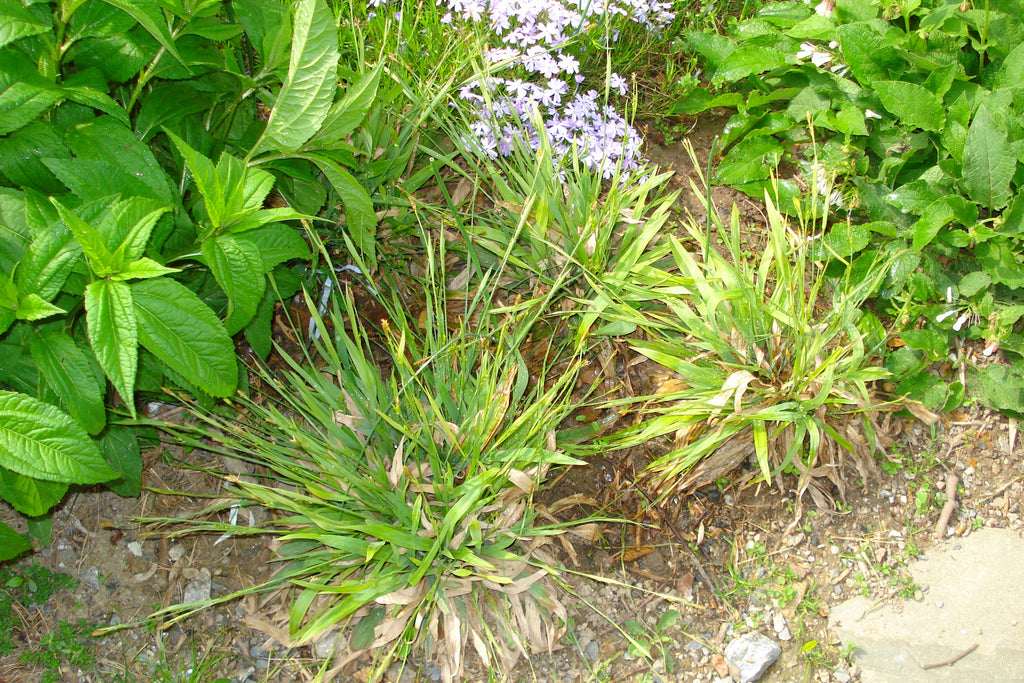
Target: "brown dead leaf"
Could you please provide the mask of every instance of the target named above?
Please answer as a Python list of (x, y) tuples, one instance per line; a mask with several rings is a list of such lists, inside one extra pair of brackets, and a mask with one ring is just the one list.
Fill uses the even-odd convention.
[(655, 548), (651, 546), (641, 545), (629, 549), (622, 552), (620, 556), (621, 559), (626, 562), (632, 562), (653, 552)]
[(560, 499), (548, 507), (548, 513), (555, 515), (564, 510), (579, 505), (586, 505), (595, 507), (599, 507), (600, 503), (595, 499), (584, 494), (577, 493)]

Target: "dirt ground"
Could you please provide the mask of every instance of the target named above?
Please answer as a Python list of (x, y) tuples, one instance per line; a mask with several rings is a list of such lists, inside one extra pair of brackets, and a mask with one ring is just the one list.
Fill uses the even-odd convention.
[[(580, 494), (601, 504), (564, 511), (564, 517), (598, 512), (631, 520), (628, 524), (606, 523), (600, 543), (572, 539), (572, 550), (559, 550), (566, 569), (552, 586), (570, 611), (562, 648), (521, 662), (511, 679), (544, 683), (601, 681), (714, 681), (729, 674), (720, 654), (730, 638), (753, 629), (780, 643), (783, 654), (761, 681), (858, 681), (848, 653), (826, 629), (830, 606), (860, 593), (883, 601), (902, 595), (920, 598), (928, 588), (911, 584), (905, 565), (932, 545), (948, 479), (957, 476), (956, 507), (944, 530), (947, 537), (964, 536), (984, 526), (1023, 529), (1024, 461), (1014, 426), (1006, 418), (975, 406), (944, 416), (931, 428), (909, 417), (897, 421), (896, 441), (874, 480), (856, 483), (838, 508), (824, 512), (786, 490), (741, 484), (743, 470), (724, 483), (650, 509), (646, 494), (637, 491), (628, 459), (611, 456), (561, 474), (544, 499)], [(147, 453), (146, 491), (136, 500), (97, 490), (75, 492), (54, 512), (53, 543), (27, 559), (79, 579), (76, 590), (59, 592), (43, 607), (25, 607), (19, 641), (29, 649), (59, 622), (84, 619), (97, 627), (132, 625), (160, 608), (208, 595), (216, 598), (267, 579), (273, 570), (271, 549), (264, 541), (197, 535), (174, 539), (151, 534), (141, 518), (190, 516), (221, 495), (220, 480), (203, 469), (222, 469), (223, 464), (199, 452), (185, 453), (169, 447)], [(86, 671), (65, 663), (58, 675), (62, 681), (211, 681), (221, 678), (235, 683), (313, 681), (332, 643), (287, 649), (280, 626), (288, 614), (282, 595), (265, 599), (252, 597), (207, 610), (177, 625), (124, 627), (90, 641), (97, 664)], [(694, 172), (678, 144), (650, 146), (653, 161), (675, 164), (678, 185)], [(439, 681), (441, 671), (430, 662), (413, 662), (391, 669), (389, 681)], [(42, 671), (20, 663), (16, 653), (0, 662), (0, 672), (12, 683), (41, 680)], [(755, 216), (759, 209), (744, 196), (719, 187), (713, 192), (716, 203)], [(368, 662), (358, 660), (334, 677), (336, 681), (364, 681)], [(714, 122), (686, 131), (699, 150), (709, 148)], [(701, 220), (702, 205), (684, 193), (683, 205)], [(467, 680), (488, 680), (488, 673), (470, 667)], [(4, 520), (16, 525), (15, 515), (4, 510)]]

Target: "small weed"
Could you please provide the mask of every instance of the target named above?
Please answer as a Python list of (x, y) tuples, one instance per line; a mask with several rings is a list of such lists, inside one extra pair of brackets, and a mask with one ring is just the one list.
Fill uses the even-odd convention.
[(653, 629), (646, 627), (634, 620), (628, 620), (622, 625), (631, 638), (628, 652), (633, 656), (648, 659), (659, 656), (664, 660), (667, 673), (672, 674), (673, 660), (670, 651), (672, 639), (667, 633), (678, 621), (681, 615), (677, 610), (669, 609), (664, 612)]
[(41, 679), (42, 683), (54, 683), (60, 680), (59, 668), (63, 657), (75, 668), (90, 669), (95, 665), (95, 654), (91, 632), (94, 627), (82, 619), (74, 623), (65, 621), (58, 623), (57, 627), (45, 635), (36, 646), (21, 655), (22, 663), (41, 667), (47, 670)]

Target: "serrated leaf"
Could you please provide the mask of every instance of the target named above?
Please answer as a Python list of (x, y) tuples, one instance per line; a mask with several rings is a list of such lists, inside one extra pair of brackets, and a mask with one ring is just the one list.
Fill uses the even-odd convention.
[(0, 135), (11, 133), (30, 123), (62, 98), (58, 88), (43, 78), (36, 72), (35, 66), (23, 55), (14, 48), (0, 52)]
[(76, 158), (69, 160), (47, 159), (43, 162), (76, 195), (86, 201), (117, 194), (157, 199), (167, 204), (174, 204), (176, 194), (166, 174), (149, 148), (138, 140), (132, 130), (113, 117), (102, 116), (73, 127), (66, 133), (66, 139)]
[(1010, 183), (1017, 168), (1017, 160), (1007, 140), (1005, 132), (997, 125), (986, 107), (982, 105), (978, 109), (969, 129), (964, 147), (963, 183), (968, 195), (985, 208), (997, 210), (1006, 206), (1010, 198)]
[(86, 256), (91, 271), (100, 277), (105, 277), (115, 271), (114, 257), (106, 245), (101, 234), (94, 228), (61, 204), (55, 197), (50, 200), (56, 208), (61, 219), (74, 235)]
[(902, 81), (876, 80), (873, 85), (884, 107), (904, 124), (930, 131), (940, 131), (945, 121), (945, 111), (941, 101), (936, 95), (921, 85)]
[(969, 298), (990, 286), (992, 282), (991, 277), (983, 271), (974, 271), (964, 275), (958, 285), (958, 289), (961, 296)]
[(97, 109), (113, 117), (126, 126), (130, 126), (130, 120), (128, 115), (122, 107), (107, 94), (91, 87), (71, 85), (64, 83), (59, 91), (67, 99), (77, 103)]
[(256, 311), (257, 305), (262, 297), (265, 281), (262, 258), (259, 251), (252, 243), (236, 239), (231, 235), (223, 235), (204, 241), (202, 247), (204, 259), (217, 281), (228, 297), (228, 312), (223, 324), (229, 335), (233, 335), (249, 323)]
[(49, 195), (59, 194), (65, 191), (63, 186), (42, 162), (40, 158), (70, 158), (71, 153), (51, 122), (40, 120), (32, 123), (9, 135), (0, 137), (0, 167), (12, 185), (22, 188), (30, 188)]
[(134, 387), (137, 364), (138, 331), (134, 311), (132, 290), (126, 283), (99, 279), (89, 284), (85, 292), (85, 302), (88, 337), (97, 361), (118, 392), (133, 417), (135, 416)]
[(138, 496), (141, 490), (142, 472), (142, 459), (137, 437), (133, 430), (119, 425), (111, 425), (105, 434), (97, 442), (104, 457), (109, 464), (121, 473), (120, 477), (114, 480), (106, 482), (106, 487), (121, 496), (130, 497)]
[(118, 272), (110, 276), (110, 279), (116, 281), (125, 281), (137, 279), (148, 279), (158, 277), (181, 271), (177, 268), (167, 267), (147, 257), (144, 257), (128, 263)]
[(106, 412), (104, 402), (105, 385), (102, 372), (91, 355), (64, 332), (46, 332), (35, 336), (30, 344), (30, 351), (40, 373), (50, 389), (59, 397), (66, 409), (89, 434), (98, 434), (106, 424)]
[(68, 489), (68, 484), (61, 482), (46, 481), (23, 475), (0, 466), (0, 497), (21, 513), (27, 516), (34, 517), (43, 515), (63, 498)]
[(334, 161), (320, 154), (303, 156), (318, 166), (343, 202), (346, 221), (349, 235), (372, 267), (375, 263), (375, 238), (377, 218), (373, 208), (373, 203), (368, 193), (351, 174)]
[(275, 101), (264, 133), (252, 154), (270, 149), (285, 152), (294, 152), (318, 130), (331, 108), (336, 88), (338, 53), (338, 38), (331, 11), (323, 0), (299, 0), (295, 7), (289, 70)]
[(219, 319), (193, 292), (174, 280), (166, 278), (139, 281), (131, 285), (139, 338), (142, 345), (160, 360), (177, 371), (186, 379), (213, 396), (224, 397), (232, 395), (237, 384), (237, 369), (233, 343)]
[(15, 558), (31, 549), (31, 545), (27, 539), (5, 523), (0, 522), (0, 562), (4, 562)]
[(181, 56), (167, 26), (167, 21), (159, 5), (151, 0), (102, 0), (132, 16), (157, 42), (183, 65), (188, 66)]
[(49, 23), (44, 22), (37, 16), (23, 7), (22, 3), (17, 0), (0, 0), (0, 48), (12, 42), (34, 35), (48, 31), (51, 27)]
[(29, 293), (23, 295), (20, 299), (15, 314), (16, 319), (34, 321), (61, 314), (67, 311), (51, 304), (34, 293)]
[(333, 104), (319, 129), (311, 140), (324, 145), (343, 139), (353, 131), (363, 120), (376, 99), (380, 78), (384, 65), (383, 59), (375, 68), (361, 76), (358, 81), (349, 85), (341, 99)]
[(280, 223), (271, 223), (255, 229), (233, 235), (236, 240), (253, 244), (262, 259), (262, 272), (267, 273), (281, 263), (294, 259), (309, 259), (311, 254), (308, 246), (298, 230)]
[(36, 293), (43, 299), (48, 301), (53, 299), (64, 285), (70, 273), (82, 257), (81, 248), (71, 232), (57, 220), (50, 228), (38, 231), (25, 253), (17, 273), (18, 288), (24, 293)]
[(877, 81), (889, 79), (891, 73), (899, 72), (901, 61), (895, 51), (882, 35), (865, 24), (843, 24), (837, 28), (843, 57), (859, 83), (865, 88), (872, 88)]
[(48, 481), (82, 484), (100, 483), (112, 479), (118, 474), (107, 465), (98, 449), (81, 426), (70, 417), (53, 406), (26, 395), (13, 392), (0, 391), (0, 465), (20, 474)]

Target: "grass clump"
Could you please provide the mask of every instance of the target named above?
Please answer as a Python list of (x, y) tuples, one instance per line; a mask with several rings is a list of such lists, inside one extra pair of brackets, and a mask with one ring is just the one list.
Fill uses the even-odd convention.
[[(261, 478), (230, 478), (232, 502), (211, 510), (211, 514), (235, 504), (266, 507), (272, 520), (252, 528), (209, 520), (189, 527), (224, 533), (273, 536), (281, 570), (258, 590), (290, 592), (289, 645), (313, 642), (345, 625), (336, 653), (339, 665), (372, 650), (377, 655), (377, 670), (415, 654), (440, 664), (445, 680), (458, 680), (470, 646), (486, 666), (509, 665), (528, 648), (548, 649), (561, 634), (565, 611), (543, 585), (548, 569), (535, 565), (546, 538), (560, 530), (536, 523), (532, 497), (550, 466), (578, 463), (557, 450), (554, 429), (572, 411), (568, 400), (579, 363), (571, 363), (558, 377), (546, 377), (545, 366), (528, 368), (520, 349), (548, 301), (537, 300), (495, 312), (495, 293), (488, 279), (454, 293), (428, 243), (425, 281), (419, 282), (420, 295), (379, 297), (387, 316), (379, 320), (364, 321), (351, 302), (324, 320), (312, 310), (320, 335), (302, 360), (290, 360), (286, 375), (258, 370), (270, 389), (263, 395), (237, 401), (240, 413), (223, 416), (198, 412), (199, 427), (178, 437), (198, 444), (211, 429), (220, 431), (215, 449), (251, 460), (267, 471)], [(551, 358), (572, 356), (572, 349), (550, 348)]]
[[(883, 451), (888, 441), (879, 419), (887, 404), (876, 396), (875, 383), (889, 376), (877, 357), (880, 323), (861, 308), (885, 275), (884, 261), (865, 271), (848, 270), (837, 280), (829, 281), (821, 264), (814, 261), (825, 226), (805, 217), (796, 228), (789, 223), (766, 196), (768, 224), (760, 257), (743, 257), (739, 216), (734, 210), (731, 225), (716, 231), (724, 243), (720, 251), (711, 246), (711, 228), (684, 222), (688, 242), (670, 235), (670, 259), (658, 268), (648, 268), (648, 278), (662, 284), (631, 292), (632, 300), (622, 299), (608, 310), (644, 329), (646, 337), (630, 342), (634, 351), (673, 372), (650, 396), (643, 397), (639, 422), (604, 440), (604, 446), (629, 447), (669, 434), (673, 442), (668, 452), (652, 461), (646, 473), (662, 491), (686, 490), (711, 483), (754, 456), (765, 481), (789, 471), (798, 475), (798, 493), (809, 491), (819, 505), (828, 505), (834, 491), (842, 498), (846, 489), (845, 464), (854, 465), (862, 481), (873, 472), (874, 454)], [(638, 301), (652, 307), (642, 312)], [(718, 215), (712, 206), (707, 215)]]

